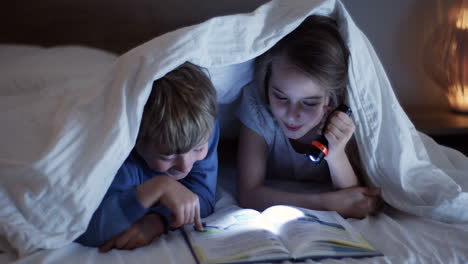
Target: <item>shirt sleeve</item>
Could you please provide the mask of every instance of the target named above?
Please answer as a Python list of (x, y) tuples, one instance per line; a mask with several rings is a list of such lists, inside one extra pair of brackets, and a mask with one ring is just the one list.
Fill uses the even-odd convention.
[(139, 201), (135, 187), (140, 184), (140, 178), (138, 174), (142, 172), (127, 159), (117, 173), (103, 200), (93, 215), (87, 229), (76, 241), (84, 245), (98, 247), (118, 234), (127, 229), (136, 221), (145, 215), (148, 211)]
[(207, 157), (200, 161), (194, 163), (194, 165), (190, 173), (185, 178), (180, 181), (186, 187), (199, 196), (200, 210), (201, 217), (205, 217), (211, 214), (214, 210), (217, 179), (218, 163), (217, 149), (219, 138), (220, 130), (218, 122), (217, 120), (209, 141)]
[(264, 103), (260, 95), (260, 91), (257, 86), (255, 81), (247, 86), (243, 88), (241, 101), (237, 113), (237, 115), (242, 124), (249, 128), (263, 138), (269, 147), (271, 149), (275, 136), (275, 130), (276, 122), (274, 118), (269, 109), (269, 106)]

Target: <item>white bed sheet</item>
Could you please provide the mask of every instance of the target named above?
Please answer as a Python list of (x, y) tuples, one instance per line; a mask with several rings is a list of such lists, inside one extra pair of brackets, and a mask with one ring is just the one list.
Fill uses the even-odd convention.
[[(429, 219), (419, 216), (409, 214), (387, 206), (378, 214), (361, 220), (355, 219), (348, 219), (351, 225), (357, 229), (370, 244), (383, 253), (383, 257), (364, 258), (326, 259), (318, 261), (307, 260), (301, 263), (358, 263), (387, 264), (442, 263), (447, 264), (468, 263), (468, 224), (450, 224)], [(15, 256), (7, 253), (0, 253), (0, 264), (10, 263), (15, 264), (85, 264), (100, 263), (105, 264), (109, 263), (118, 264), (130, 263), (147, 264), (161, 263), (168, 264), (197, 264), (182, 235), (178, 230), (163, 236), (146, 247), (130, 251), (120, 250), (113, 250), (105, 254), (99, 253), (97, 249), (85, 247), (75, 243), (60, 249), (41, 251), (17, 260)], [(235, 175), (234, 162), (227, 164), (221, 164), (216, 209), (236, 204), (234, 197), (235, 185)], [(298, 186), (290, 185), (285, 188), (295, 188)], [(451, 148), (445, 150), (451, 152)]]
[[(356, 228), (374, 247), (382, 252), (384, 256), (380, 257), (353, 259), (349, 258), (343, 259), (326, 259), (318, 261), (308, 260), (302, 263), (370, 263), (376, 264), (391, 263), (405, 264), (422, 263), (442, 263), (447, 264), (468, 262), (468, 224), (449, 224), (413, 215), (388, 207), (376, 216), (368, 217), (362, 220), (349, 219), (350, 224)], [(197, 264), (180, 231), (174, 231), (154, 241), (149, 246), (131, 251), (113, 250), (105, 254), (101, 253), (95, 248), (87, 248), (75, 243), (60, 249), (41, 251), (17, 260), (13, 255), (4, 253), (0, 255), (0, 263), (29, 264), (79, 264), (104, 263), (122, 264), (127, 263), (150, 264), (158, 263), (171, 264)], [(220, 189), (217, 209), (235, 203), (231, 193)], [(234, 175), (234, 169), (222, 169), (223, 175), (220, 181), (231, 182)]]

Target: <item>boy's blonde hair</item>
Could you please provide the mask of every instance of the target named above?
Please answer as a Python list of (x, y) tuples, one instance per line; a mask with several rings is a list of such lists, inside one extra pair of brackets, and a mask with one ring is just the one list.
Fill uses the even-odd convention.
[(209, 138), (211, 130), (213, 129), (216, 116), (216, 92), (207, 74), (200, 68), (192, 63), (186, 62), (153, 83), (153, 88), (144, 109), (142, 120), (138, 137), (137, 144), (164, 145), (168, 147), (169, 154), (178, 154), (187, 152)]

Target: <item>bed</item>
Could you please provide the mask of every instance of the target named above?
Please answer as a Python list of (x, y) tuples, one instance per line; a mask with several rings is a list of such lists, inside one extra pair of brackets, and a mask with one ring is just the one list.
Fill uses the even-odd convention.
[[(358, 110), (355, 119), (357, 141), (367, 139), (369, 144), (359, 148), (371, 184), (381, 187), (387, 205), (379, 214), (360, 220), (348, 220), (384, 257), (357, 259), (324, 259), (318, 263), (463, 263), (468, 261), (468, 158), (458, 151), (436, 144), (433, 140), (415, 129), (398, 103), (377, 57), (366, 37), (355, 25), (341, 2), (332, 0), (315, 1), (299, 0), (293, 3), (284, 1), (248, 1), (219, 3), (212, 6), (213, 1), (186, 3), (189, 10), (205, 5), (199, 12), (185, 12), (193, 16), (167, 16), (168, 6), (148, 2), (140, 3), (113, 2), (113, 10), (100, 1), (64, 6), (58, 0), (26, 7), (10, 6), (11, 14), (3, 17), (12, 20), (18, 28), (3, 36), (0, 52), (0, 120), (2, 124), (0, 156), (0, 263), (196, 263), (180, 232), (170, 232), (146, 247), (131, 251), (114, 250), (106, 254), (71, 242), (82, 232), (118, 168), (133, 146), (142, 109), (148, 95), (151, 82), (186, 60), (206, 67), (218, 91), (222, 137), (219, 149), (220, 166), (216, 209), (235, 204), (235, 142), (237, 123), (234, 113), (242, 88), (252, 80), (252, 60), (297, 26), (306, 15), (315, 13), (335, 16), (341, 25), (353, 55), (349, 95), (351, 107)], [(32, 20), (30, 24), (13, 20), (20, 11)], [(226, 15), (203, 21), (212, 16)], [(175, 7), (183, 3), (175, 1)]]

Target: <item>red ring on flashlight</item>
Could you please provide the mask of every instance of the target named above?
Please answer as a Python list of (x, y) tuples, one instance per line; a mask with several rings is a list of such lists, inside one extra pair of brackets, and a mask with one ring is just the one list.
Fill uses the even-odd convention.
[(324, 145), (318, 141), (314, 141), (310, 144), (316, 147), (322, 151), (325, 155), (328, 155), (328, 148)]

